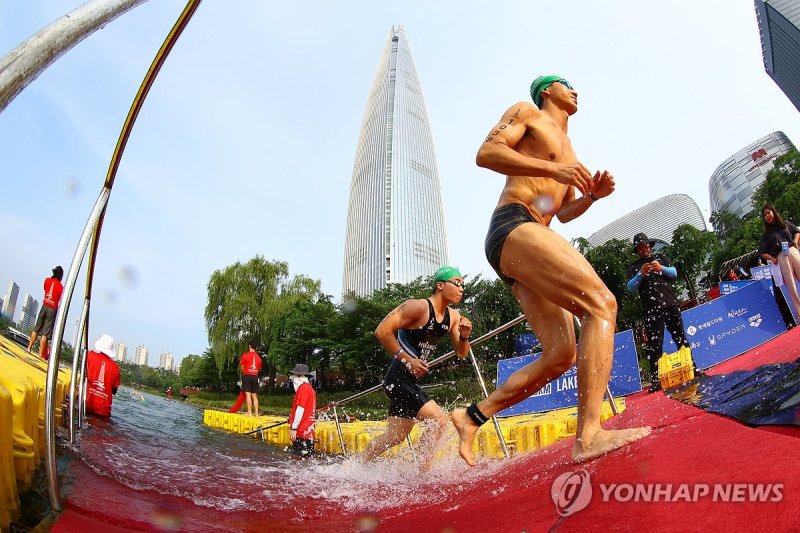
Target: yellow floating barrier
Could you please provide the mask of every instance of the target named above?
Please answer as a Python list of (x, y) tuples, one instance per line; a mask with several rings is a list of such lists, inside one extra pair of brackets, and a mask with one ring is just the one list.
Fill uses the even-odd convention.
[(39, 449), (34, 439), (38, 439), (37, 388), (26, 379), (16, 376), (12, 377), (7, 369), (0, 376), (0, 385), (11, 394), (12, 406), (12, 438), (14, 470), (17, 482), (25, 489), (30, 485), (39, 459)]
[[(0, 364), (4, 368), (15, 368), (18, 372), (23, 374), (41, 390), (39, 398), (39, 416), (42, 435), (44, 426), (46, 381), (47, 373), (47, 362), (43, 361), (0, 335)], [(65, 423), (64, 414), (68, 409), (69, 401), (68, 395), (71, 376), (71, 370), (63, 367), (57, 372), (56, 395), (59, 400), (55, 407), (55, 424), (62, 427)]]
[[(512, 454), (528, 453), (575, 435), (577, 427), (577, 409), (573, 407), (556, 410), (550, 412), (515, 416), (499, 419), (499, 424), (508, 448)], [(343, 440), (347, 453), (363, 453), (373, 439), (382, 434), (385, 429), (385, 421), (357, 421), (339, 423), (342, 435), (341, 440), (335, 423), (329, 419), (316, 422), (315, 450), (321, 453), (333, 455), (342, 454), (341, 441)], [(260, 427), (264, 428), (286, 421), (286, 418), (273, 416), (249, 417), (236, 413), (229, 413), (205, 409), (203, 419), (205, 425), (237, 433), (251, 433)], [(479, 431), (474, 446), (474, 451), (485, 456), (500, 458), (504, 456), (494, 425), (488, 422)], [(288, 434), (288, 423), (262, 430), (264, 442), (278, 446), (288, 446), (290, 442)], [(408, 442), (404, 441), (385, 452), (385, 456), (397, 457), (409, 453)], [(417, 445), (425, 429), (424, 424), (416, 424), (410, 435), (413, 444)], [(600, 419), (604, 421), (615, 415), (608, 402), (604, 402)], [(616, 398), (618, 412), (625, 410), (625, 398)]]
[(18, 518), (20, 503), (15, 472), (14, 457), (14, 441), (12, 435), (14, 431), (13, 422), (13, 404), (11, 393), (5, 388), (0, 385), (0, 530), (7, 531), (10, 527), (11, 522)]

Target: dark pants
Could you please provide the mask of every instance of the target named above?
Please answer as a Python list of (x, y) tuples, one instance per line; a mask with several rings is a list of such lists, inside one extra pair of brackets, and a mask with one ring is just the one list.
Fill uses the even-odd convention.
[(675, 307), (657, 308), (646, 311), (644, 319), (644, 324), (647, 341), (644, 349), (648, 359), (651, 379), (654, 384), (658, 381), (658, 362), (663, 352), (663, 333), (665, 326), (677, 347), (691, 347), (685, 336), (682, 318), (679, 308)]

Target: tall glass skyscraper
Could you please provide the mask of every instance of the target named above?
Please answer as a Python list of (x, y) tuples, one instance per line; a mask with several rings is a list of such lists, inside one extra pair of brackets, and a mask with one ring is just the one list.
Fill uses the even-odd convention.
[(369, 95), (357, 146), (351, 185), (344, 252), (343, 293), (366, 295), (391, 283), (408, 282), (420, 276), (431, 275), (440, 266), (448, 263), (446, 229), (441, 188), (430, 125), (419, 80), (404, 28), (393, 26), (387, 37)]
[(756, 13), (760, 32), (765, 69), (769, 75), (788, 97), (798, 110), (800, 110), (800, 3), (796, 0), (755, 0)]

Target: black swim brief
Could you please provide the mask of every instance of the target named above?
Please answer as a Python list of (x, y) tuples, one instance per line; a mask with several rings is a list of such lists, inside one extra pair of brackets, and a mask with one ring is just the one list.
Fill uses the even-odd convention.
[(538, 223), (527, 208), (519, 204), (511, 203), (496, 209), (493, 214), (490, 223), (485, 242), (485, 250), (486, 256), (490, 264), (501, 279), (510, 285), (514, 284), (516, 280), (504, 275), (501, 270), (500, 263), (502, 250), (505, 240), (512, 230), (522, 224), (530, 222)]
[(384, 390), (390, 401), (388, 415), (403, 418), (415, 418), (419, 410), (431, 399), (417, 383), (416, 380), (400, 362), (395, 359), (390, 366), (384, 379)]

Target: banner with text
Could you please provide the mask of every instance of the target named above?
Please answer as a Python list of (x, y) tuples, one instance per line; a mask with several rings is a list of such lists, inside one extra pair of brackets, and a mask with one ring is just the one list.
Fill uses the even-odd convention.
[[(525, 400), (498, 413), (498, 417), (505, 417), (553, 410), (577, 405), (577, 370), (574, 364), (568, 371)], [(614, 358), (609, 385), (612, 393), (616, 397), (638, 392), (641, 388), (639, 365), (632, 330), (627, 330), (614, 335)], [(542, 354), (534, 354), (497, 361), (497, 386), (502, 385), (513, 372), (536, 360)]]
[[(700, 369), (704, 369), (731, 358), (765, 342), (786, 331), (786, 327), (772, 292), (771, 280), (761, 280), (746, 285), (733, 292), (686, 311), (682, 313), (686, 335), (691, 347), (696, 366)], [(677, 348), (665, 328), (663, 351), (672, 354)]]
[(514, 343), (515, 344), (514, 355), (517, 356), (528, 355), (533, 353), (541, 348), (541, 344), (533, 333), (529, 333), (525, 334), (519, 334), (515, 336)]
[(719, 286), (721, 295), (726, 295), (754, 282), (753, 280), (742, 280), (738, 281), (723, 281), (719, 283)]

